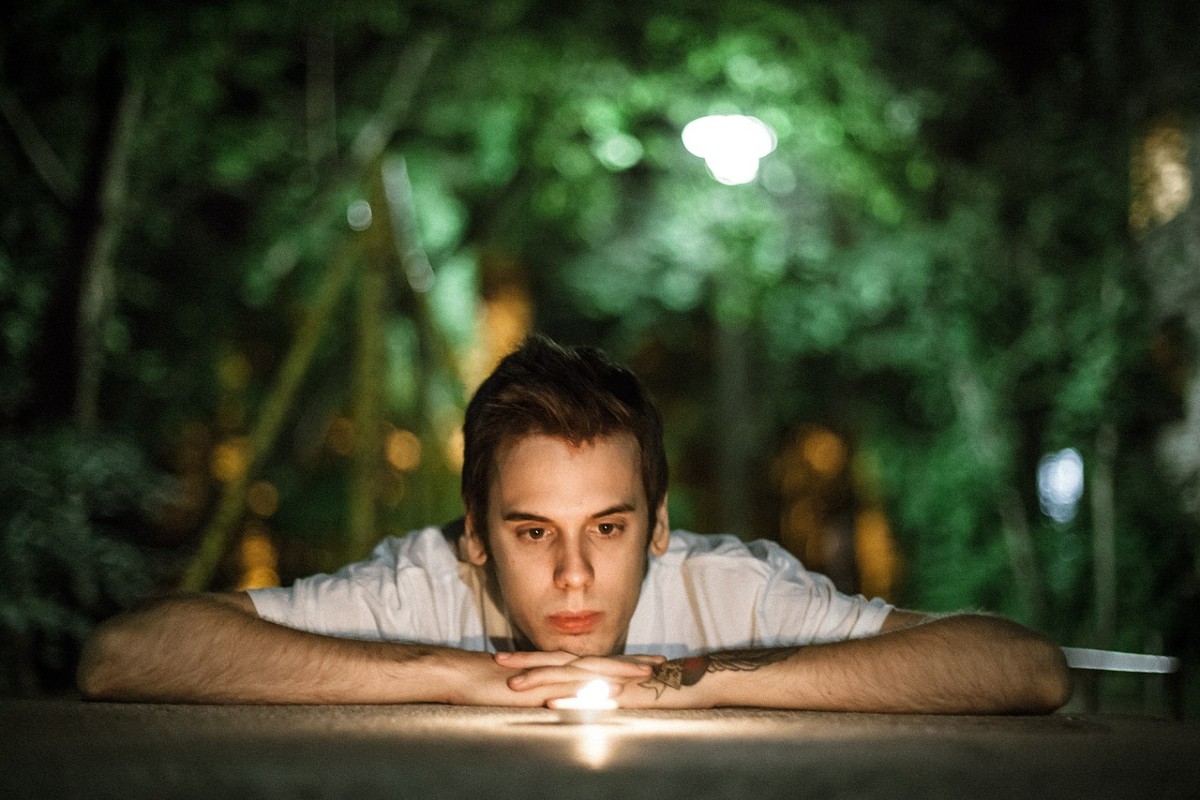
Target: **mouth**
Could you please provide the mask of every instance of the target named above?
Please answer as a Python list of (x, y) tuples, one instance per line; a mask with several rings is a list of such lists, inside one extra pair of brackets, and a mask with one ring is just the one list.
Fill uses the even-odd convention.
[(563, 612), (551, 615), (546, 618), (550, 625), (561, 633), (576, 635), (589, 633), (597, 626), (602, 616), (602, 612), (589, 611), (587, 612)]

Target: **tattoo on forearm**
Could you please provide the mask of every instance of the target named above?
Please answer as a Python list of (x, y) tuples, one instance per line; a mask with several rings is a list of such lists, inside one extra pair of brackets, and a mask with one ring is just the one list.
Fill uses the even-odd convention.
[(697, 684), (706, 673), (726, 671), (754, 671), (764, 666), (785, 660), (800, 648), (784, 648), (727, 650), (698, 656), (664, 662), (656, 667), (649, 678), (638, 685), (656, 691), (656, 701), (667, 688), (679, 690), (683, 687)]

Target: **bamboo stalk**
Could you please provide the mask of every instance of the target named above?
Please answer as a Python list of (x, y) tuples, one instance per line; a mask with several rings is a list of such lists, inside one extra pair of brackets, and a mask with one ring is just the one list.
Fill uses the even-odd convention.
[[(385, 221), (381, 218), (373, 223), (367, 234), (368, 248), (365, 267), (359, 284), (353, 410), (355, 440), (348, 505), (348, 531), (345, 556), (352, 561), (367, 555), (378, 537), (377, 520), (379, 489), (381, 484), (384, 380), (386, 373), (384, 338), (388, 289), (386, 262), (389, 258), (391, 245)], [(372, 204), (377, 207), (386, 202), (377, 182)]]
[(63, 208), (70, 209), (78, 199), (79, 188), (75, 179), (66, 168), (17, 97), (4, 87), (0, 85), (0, 114), (5, 120), (29, 162), (53, 196)]
[[(186, 591), (198, 591), (207, 587), (242, 515), (250, 480), (274, 441), (334, 306), (356, 267), (360, 240), (356, 237), (347, 240), (338, 252), (296, 337), (250, 435), (245, 468), (225, 485), (213, 515), (201, 536), (199, 548), (180, 579), (179, 588)], [(350, 166), (354, 180), (362, 180), (362, 175), (375, 171), (391, 137), (410, 107), (413, 97), (440, 41), (439, 36), (422, 36), (401, 54), (395, 72), (385, 88), (377, 113), (360, 130), (351, 150)]]
[(113, 131), (100, 175), (97, 221), (87, 246), (83, 268), (76, 334), (78, 369), (74, 402), (75, 421), (81, 431), (93, 432), (98, 424), (100, 385), (104, 369), (104, 328), (111, 311), (116, 281), (113, 255), (123, 227), (127, 196), (127, 175), (134, 134), (138, 121), (144, 93), (144, 81), (135, 78), (133, 83), (122, 92), (113, 124)]
[(351, 238), (346, 240), (317, 290), (313, 303), (302, 322), (273, 385), (263, 404), (248, 439), (245, 467), (225, 484), (213, 516), (201, 536), (200, 547), (185, 571), (179, 587), (186, 591), (198, 591), (207, 587), (225, 550), (234, 528), (242, 516), (247, 490), (251, 479), (275, 440), (334, 308), (358, 265), (359, 239)]
[(419, 330), (428, 334), (421, 337), (427, 359), (463, 384), (462, 370), (449, 345), (439, 331), (428, 305), (428, 293), (436, 279), (429, 259), (418, 236), (412, 188), (406, 162), (402, 156), (384, 159), (382, 173), (391, 230), (399, 267), (398, 278), (411, 290), (415, 320)]

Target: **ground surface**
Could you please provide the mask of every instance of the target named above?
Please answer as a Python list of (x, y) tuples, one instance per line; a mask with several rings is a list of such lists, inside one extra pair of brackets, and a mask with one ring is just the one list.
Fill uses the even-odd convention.
[(1066, 715), (1043, 717), (944, 717), (834, 714), (737, 710), (681, 712), (623, 712), (605, 725), (559, 725), (555, 713), (546, 710), (470, 709), (426, 705), (373, 707), (167, 706), (0, 700), (0, 798), (287, 798), (466, 797), (493, 800), (543, 798), (771, 798), (775, 797), (1096, 798), (1200, 797), (1200, 726), (1152, 719)]

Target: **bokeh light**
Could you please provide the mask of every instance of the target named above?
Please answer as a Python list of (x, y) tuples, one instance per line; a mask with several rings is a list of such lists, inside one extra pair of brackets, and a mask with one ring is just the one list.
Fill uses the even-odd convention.
[(775, 132), (765, 123), (755, 117), (742, 115), (711, 115), (694, 120), (684, 127), (682, 134), (684, 146), (691, 153), (704, 159), (713, 177), (724, 185), (735, 185), (749, 183), (757, 176), (760, 160), (776, 148)]
[(1059, 523), (1067, 523), (1075, 517), (1078, 503), (1082, 495), (1084, 487), (1084, 474), (1082, 458), (1078, 451), (1072, 448), (1068, 448), (1046, 455), (1040, 461), (1037, 476), (1038, 491), (1041, 508), (1044, 514)]
[(416, 468), (421, 462), (422, 448), (420, 439), (411, 431), (400, 429), (393, 429), (388, 433), (386, 443), (386, 456), (389, 463), (396, 469), (403, 472), (410, 471)]

